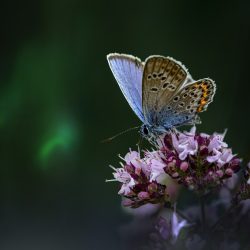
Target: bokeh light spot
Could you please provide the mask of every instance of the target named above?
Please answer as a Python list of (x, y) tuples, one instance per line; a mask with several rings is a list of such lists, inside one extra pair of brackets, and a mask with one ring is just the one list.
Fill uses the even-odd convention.
[(44, 164), (52, 155), (52, 154), (58, 150), (63, 150), (64, 152), (70, 150), (74, 144), (76, 131), (75, 127), (66, 122), (62, 123), (54, 129), (52, 131), (48, 137), (42, 145), (39, 150), (39, 158)]

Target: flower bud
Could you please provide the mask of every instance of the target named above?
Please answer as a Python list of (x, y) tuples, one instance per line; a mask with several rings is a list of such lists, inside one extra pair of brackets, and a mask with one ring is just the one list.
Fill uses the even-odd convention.
[(188, 168), (189, 165), (188, 164), (186, 161), (182, 162), (180, 165), (180, 169), (185, 172)]
[(220, 178), (223, 177), (224, 174), (222, 170), (217, 170), (216, 173)]
[(233, 170), (229, 168), (227, 168), (225, 172), (227, 174), (225, 175), (232, 176), (233, 174)]
[(139, 193), (138, 194), (138, 198), (142, 200), (147, 199), (151, 198), (150, 197), (149, 193), (145, 192), (141, 192)]
[(157, 184), (156, 183), (152, 183), (148, 185), (148, 190), (151, 194), (152, 193), (157, 191)]

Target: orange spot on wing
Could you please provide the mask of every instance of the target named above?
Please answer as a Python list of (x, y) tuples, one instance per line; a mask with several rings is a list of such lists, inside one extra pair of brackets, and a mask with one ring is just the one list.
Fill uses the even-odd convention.
[(208, 93), (208, 89), (207, 84), (203, 83), (201, 84), (202, 92), (202, 96), (199, 107), (197, 108), (197, 112), (201, 112), (202, 111), (204, 106), (206, 105), (208, 101), (206, 99), (207, 95), (208, 97), (207, 91)]

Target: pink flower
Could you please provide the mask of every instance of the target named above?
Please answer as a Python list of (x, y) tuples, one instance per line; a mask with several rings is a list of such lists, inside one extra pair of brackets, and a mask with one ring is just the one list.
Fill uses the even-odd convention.
[(165, 218), (161, 216), (158, 220), (156, 225), (155, 227), (158, 232), (163, 239), (165, 240), (169, 240), (171, 237), (171, 223), (166, 220)]
[(178, 218), (176, 213), (174, 210), (171, 221), (172, 231), (173, 240), (175, 241), (177, 238), (182, 228), (188, 226), (188, 224), (186, 220), (182, 220), (178, 221)]
[(223, 141), (223, 140), (225, 136), (226, 131), (222, 134), (218, 134), (214, 133), (214, 136), (213, 134), (212, 138), (209, 143), (208, 148), (209, 152), (212, 152), (214, 149), (219, 150), (223, 148), (227, 148), (229, 146), (224, 142)]
[[(124, 160), (128, 166), (133, 166), (135, 169), (135, 173), (139, 175), (142, 170), (148, 177), (150, 174), (150, 166), (146, 163), (145, 159), (141, 159), (140, 156), (139, 152), (130, 150), (130, 152), (125, 155)], [(121, 159), (123, 159), (122, 156)]]
[(135, 183), (134, 179), (132, 178), (128, 172), (126, 172), (124, 168), (117, 168), (119, 169), (112, 168), (116, 171), (113, 174), (114, 177), (117, 181), (122, 183), (122, 185), (120, 191), (119, 190), (118, 194), (125, 195), (129, 194), (131, 191), (131, 187), (133, 187)]
[(218, 166), (221, 167), (227, 163), (228, 163), (232, 160), (235, 155), (233, 155), (231, 149), (226, 149), (224, 150), (223, 150), (218, 160)]
[(158, 151), (155, 151), (151, 152), (146, 152), (145, 157), (146, 155), (146, 161), (147, 163), (150, 167), (151, 172), (150, 177), (150, 181), (156, 181), (161, 184), (164, 184), (167, 177), (167, 175), (164, 170), (164, 168), (166, 165), (167, 164), (163, 162), (162, 158), (164, 158), (164, 155), (162, 154), (163, 153)]
[(196, 128), (194, 127), (193, 127), (190, 132), (185, 134), (184, 133), (180, 133), (177, 138), (177, 136), (176, 134), (172, 134), (172, 140), (174, 148), (175, 148), (179, 155), (179, 159), (181, 160), (185, 160), (188, 155), (194, 155), (197, 151), (198, 147), (198, 143), (195, 139), (194, 136)]
[(213, 149), (213, 154), (211, 156), (207, 156), (207, 158), (206, 158), (208, 162), (213, 163), (218, 161), (221, 155), (221, 152), (219, 150), (215, 149)]
[(126, 164), (135, 163), (136, 165), (137, 160), (140, 159), (140, 154), (136, 151), (132, 151), (128, 152), (125, 156), (124, 159), (126, 163)]
[(207, 161), (211, 163), (215, 162), (217, 163), (219, 168), (220, 168), (224, 165), (232, 160), (235, 155), (232, 154), (232, 150), (230, 149), (225, 149), (221, 151), (217, 150), (218, 149), (213, 149), (213, 155), (207, 157)]
[(161, 216), (157, 222), (156, 227), (156, 229), (161, 236), (164, 240), (169, 240), (173, 243), (175, 243), (177, 239), (182, 228), (183, 228), (189, 225), (188, 224), (186, 220), (179, 220), (177, 215), (175, 211), (172, 214), (171, 219), (169, 220)]
[(217, 162), (219, 168), (220, 167), (221, 167), (227, 163), (228, 163), (232, 160), (235, 155), (233, 155), (231, 149), (225, 149), (221, 151), (219, 151), (216, 149), (213, 150), (214, 155), (210, 156), (207, 157), (207, 161), (211, 163), (216, 162)]

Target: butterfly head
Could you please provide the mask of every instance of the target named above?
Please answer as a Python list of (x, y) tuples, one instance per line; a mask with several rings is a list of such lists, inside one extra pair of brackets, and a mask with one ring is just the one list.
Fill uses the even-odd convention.
[(150, 127), (150, 126), (143, 124), (140, 129), (140, 132), (141, 136), (148, 139), (148, 138), (152, 137), (152, 133)]
[(153, 126), (148, 125), (144, 124), (143, 124), (140, 129), (140, 133), (142, 137), (150, 141), (154, 140), (158, 135), (162, 134), (161, 131), (159, 131)]

